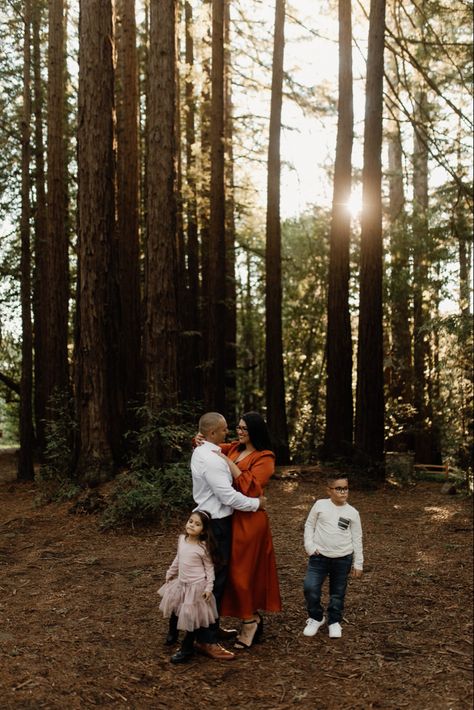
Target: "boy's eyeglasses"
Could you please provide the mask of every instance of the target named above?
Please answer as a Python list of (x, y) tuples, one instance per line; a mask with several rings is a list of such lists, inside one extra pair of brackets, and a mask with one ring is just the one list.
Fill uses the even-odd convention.
[(244, 432), (247, 432), (248, 430), (248, 428), (244, 426), (241, 426), (237, 425), (236, 428), (236, 430)]
[(348, 492), (349, 488), (350, 487), (328, 487), (332, 490), (335, 490), (336, 492), (341, 493)]

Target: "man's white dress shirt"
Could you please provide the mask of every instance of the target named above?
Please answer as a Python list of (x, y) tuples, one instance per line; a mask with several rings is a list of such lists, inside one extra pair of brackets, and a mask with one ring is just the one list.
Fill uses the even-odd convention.
[(191, 459), (191, 467), (193, 483), (193, 497), (198, 509), (207, 511), (214, 518), (223, 518), (231, 515), (234, 509), (246, 512), (255, 512), (259, 507), (259, 499), (245, 496), (232, 487), (232, 475), (225, 460), (215, 453), (221, 451), (220, 447), (216, 444), (206, 441), (202, 445), (196, 446)]

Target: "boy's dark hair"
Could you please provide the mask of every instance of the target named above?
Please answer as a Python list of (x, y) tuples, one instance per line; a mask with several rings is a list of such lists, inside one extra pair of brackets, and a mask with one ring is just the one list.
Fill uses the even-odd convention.
[(340, 480), (346, 480), (349, 484), (349, 479), (347, 475), (343, 474), (338, 475), (336, 474), (331, 474), (327, 476), (326, 481), (327, 485), (334, 484), (335, 481)]
[[(256, 412), (249, 412), (242, 414), (240, 418), (244, 421), (247, 427), (249, 438), (252, 444), (257, 451), (268, 450), (273, 450), (273, 448), (267, 426), (266, 422), (260, 414)], [(243, 450), (246, 445), (239, 445), (239, 450)]]
[(214, 565), (214, 566), (219, 567), (222, 563), (222, 561), (218, 549), (217, 543), (210, 524), (212, 515), (204, 510), (194, 510), (193, 513), (199, 516), (203, 525), (203, 529), (200, 535), (200, 541), (205, 546)]

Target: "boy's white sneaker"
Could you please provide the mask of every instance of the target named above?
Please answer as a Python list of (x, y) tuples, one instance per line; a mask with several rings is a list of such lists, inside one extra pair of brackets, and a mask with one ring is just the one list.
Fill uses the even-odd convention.
[(337, 622), (334, 623), (329, 625), (328, 629), (329, 631), (329, 637), (332, 638), (341, 638), (342, 636), (342, 629), (341, 625)]
[(324, 616), (323, 619), (319, 621), (312, 618), (308, 618), (307, 620), (305, 629), (303, 630), (303, 634), (308, 637), (312, 637), (317, 633), (319, 629), (325, 622)]

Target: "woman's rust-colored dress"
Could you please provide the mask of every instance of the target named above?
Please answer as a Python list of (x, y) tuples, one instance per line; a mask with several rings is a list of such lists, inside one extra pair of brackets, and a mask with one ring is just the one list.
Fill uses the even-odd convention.
[[(275, 557), (268, 516), (262, 509), (252, 513), (235, 510), (232, 517), (232, 544), (227, 583), (220, 612), (222, 616), (231, 616), (245, 619), (251, 617), (253, 613), (259, 610), (266, 611), (281, 611), (281, 602)], [(274, 454), (268, 450), (252, 452), (236, 464), (243, 473), (234, 481), (234, 487), (248, 497), (258, 497), (264, 493), (264, 489), (274, 472), (275, 464)], [(222, 452), (234, 461), (239, 457), (238, 441), (231, 444), (220, 444)]]

